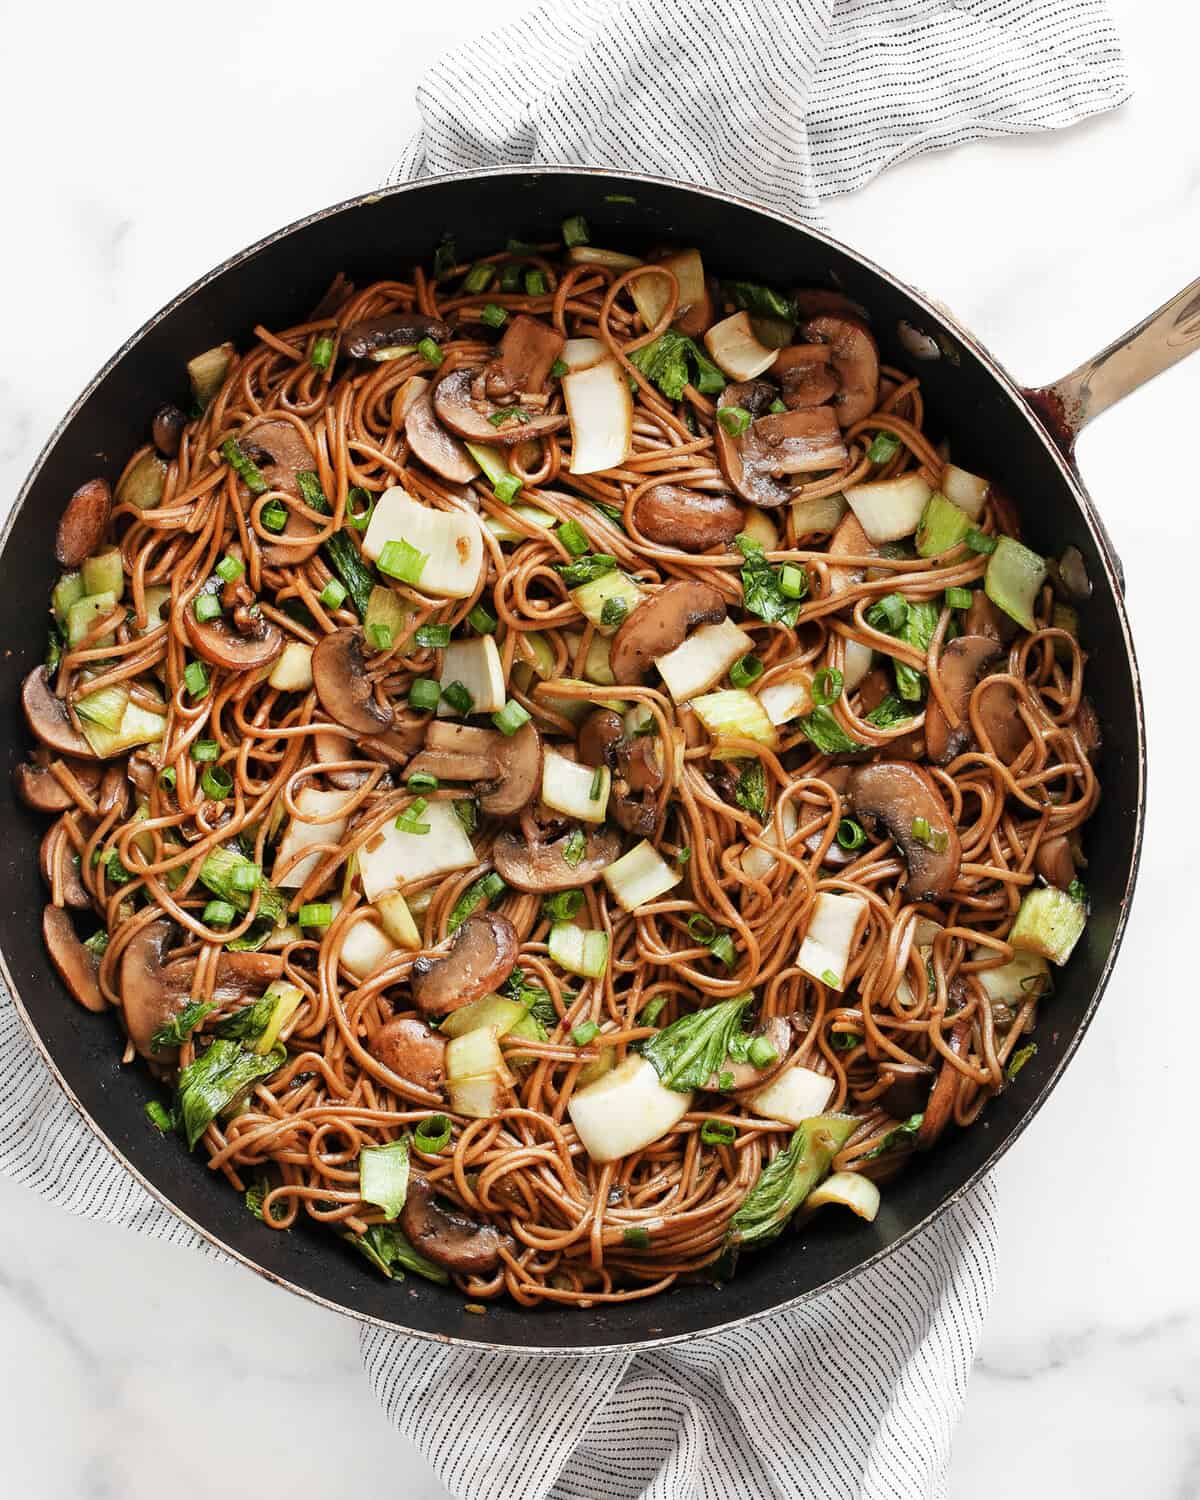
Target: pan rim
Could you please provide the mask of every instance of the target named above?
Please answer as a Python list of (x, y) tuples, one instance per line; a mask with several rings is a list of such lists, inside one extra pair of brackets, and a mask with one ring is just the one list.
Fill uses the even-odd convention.
[(1027, 1128), (1058, 1083), (1079, 1048), (1107, 988), (1125, 936), (1143, 850), (1147, 791), (1147, 755), (1144, 705), (1139, 669), (1114, 552), (1081, 480), (1016, 381), (972, 333), (934, 301), (854, 248), (790, 215), (731, 193), (654, 174), (563, 164), (526, 164), (480, 168), (418, 179), (351, 196), (272, 231), (205, 272), (167, 302), (126, 339), (87, 384), (46, 438), (0, 529), (0, 557), (46, 460), (88, 399), (149, 332), (213, 280), (310, 225), (348, 211), (430, 186), (498, 177), (594, 177), (668, 188), (734, 205), (773, 220), (847, 256), (920, 306), (937, 325), (945, 325), (972, 351), (1033, 428), (1072, 495), (1101, 559), (1130, 666), (1133, 695), (1137, 792), (1131, 855), (1109, 951), (1083, 1014), (1056, 1065), (1019, 1119), (967, 1179), (888, 1245), (818, 1286), (753, 1311), (684, 1333), (566, 1347), (489, 1341), (419, 1329), (350, 1307), (267, 1268), (196, 1221), (152, 1182), (123, 1154), (77, 1096), (44, 1043), (13, 978), (0, 935), (0, 970), (26, 1034), (73, 1108), (114, 1159), (159, 1203), (208, 1243), (270, 1283), (355, 1322), (438, 1345), (568, 1359), (662, 1347), (712, 1336), (786, 1312), (846, 1283), (901, 1249), (977, 1186)]

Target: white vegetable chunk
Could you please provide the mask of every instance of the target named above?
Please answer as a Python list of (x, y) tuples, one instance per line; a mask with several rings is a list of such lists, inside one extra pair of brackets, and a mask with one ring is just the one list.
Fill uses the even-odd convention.
[(561, 382), (572, 438), (570, 473), (587, 474), (619, 466), (628, 456), (632, 440), (633, 405), (631, 392), (619, 364), (612, 357), (563, 376)]
[(876, 545), (905, 538), (915, 533), (932, 491), (920, 474), (910, 473), (891, 480), (875, 481), (847, 488), (845, 496), (867, 537)]
[[(978, 971), (977, 976), (990, 1000), (1006, 1004), (1015, 1008), (1034, 995), (1046, 994), (1051, 987), (1049, 962), (1041, 954), (1017, 950), (1012, 961), (1000, 966)], [(981, 945), (972, 950), (972, 960), (983, 960), (995, 956), (994, 950)]]
[(758, 698), (745, 689), (728, 689), (697, 696), (692, 703), (693, 709), (715, 741), (710, 753), (715, 758), (728, 758), (745, 752), (725, 749), (723, 742), (732, 738), (749, 738), (774, 749), (778, 742), (777, 734)]
[(588, 337), (567, 339), (560, 357), (570, 374), (588, 369), (611, 357), (607, 347), (600, 339)]
[[(490, 713), (503, 709), (506, 699), (506, 687), (502, 664), (494, 636), (484, 636), (450, 642), (443, 652), (440, 686), (444, 689), (454, 681), (462, 683), (472, 697), (472, 713)], [(456, 710), (442, 699), (437, 708), (438, 717), (454, 716)]]
[[(341, 963), (359, 980), (364, 980), (399, 950), (397, 946), (373, 919), (363, 918), (354, 922), (344, 940), (340, 952)], [(334, 900), (333, 905), (335, 917), (341, 909), (342, 903)]]
[(848, 694), (858, 686), (871, 669), (874, 653), (872, 648), (855, 640), (847, 639), (844, 646), (843, 691)]
[(704, 342), (712, 358), (726, 375), (732, 380), (740, 382), (754, 379), (768, 369), (775, 361), (778, 351), (762, 344), (756, 336), (748, 312), (741, 311), (715, 324), (704, 336)]
[(567, 1108), (573, 1124), (589, 1156), (596, 1162), (613, 1161), (647, 1147), (671, 1130), (691, 1107), (693, 1094), (665, 1089), (650, 1061), (634, 1054), (586, 1088), (573, 1094)]
[(363, 553), (373, 561), (377, 561), (389, 541), (406, 541), (427, 557), (416, 586), (423, 594), (448, 598), (464, 598), (470, 596), (477, 584), (483, 561), (483, 537), (478, 517), (465, 511), (440, 511), (420, 504), (401, 489), (393, 488), (384, 492), (378, 499), (363, 541)]
[(679, 646), (656, 660), (658, 670), (676, 702), (681, 703), (710, 688), (724, 677), (735, 660), (753, 650), (753, 639), (727, 617), (718, 623), (702, 625), (691, 633)]
[[(345, 834), (347, 818), (332, 816), (332, 821), (317, 823), (308, 819), (327, 818), (338, 813), (354, 793), (345, 791), (324, 791), (311, 786), (303, 786), (293, 799), (305, 817), (292, 819), (280, 843), (276, 856), (275, 867), (281, 870), (287, 861), (300, 854), (303, 849), (314, 844), (338, 844)], [(295, 889), (302, 885), (322, 857), (319, 851), (301, 858), (280, 876), (275, 876), (275, 884), (284, 889)]]
[(982, 513), (990, 488), (988, 481), (952, 464), (947, 464), (943, 470), (940, 489), (945, 498), (956, 505), (977, 521)]
[[(612, 775), (606, 766), (598, 769), (568, 759), (552, 748), (547, 748), (544, 754), (541, 799), (548, 807), (579, 820), (599, 824), (605, 821)], [(595, 785), (596, 795), (591, 794)]]
[(804, 1120), (820, 1114), (824, 1111), (835, 1090), (836, 1082), (834, 1078), (801, 1066), (792, 1066), (750, 1097), (751, 1108), (761, 1117), (780, 1121), (796, 1127)]
[(311, 665), (312, 647), (300, 641), (289, 641), (269, 673), (268, 682), (271, 687), (281, 691), (306, 691), (314, 685)]
[(862, 919), (867, 910), (867, 902), (861, 897), (821, 891), (817, 896), (807, 930), (797, 957), (797, 964), (803, 971), (840, 992), (844, 987), (844, 977), (849, 964), (851, 950)]
[(475, 851), (450, 801), (430, 801), (420, 819), (431, 826), (426, 834), (403, 833), (389, 820), (359, 852), (358, 863), (364, 892), (368, 900), (374, 902), (383, 894), (429, 877), (468, 867), (476, 863)]
[(805, 1204), (811, 1208), (833, 1203), (844, 1206), (869, 1223), (877, 1216), (881, 1201), (880, 1191), (875, 1183), (858, 1172), (839, 1172), (832, 1174), (809, 1194)]
[(625, 911), (630, 912), (657, 899), (678, 884), (682, 878), (679, 872), (671, 869), (648, 841), (644, 840), (603, 871), (603, 878), (614, 897)]
[[(750, 845), (741, 855), (741, 865), (746, 874), (756, 879), (764, 878), (777, 864), (777, 859), (764, 850)], [(793, 800), (789, 800), (783, 803), (780, 815), (784, 831), (785, 841), (790, 841), (798, 827), (798, 819)], [(763, 841), (776, 848), (781, 846), (774, 815), (763, 830)]]
[(806, 677), (799, 676), (770, 684), (758, 693), (758, 700), (772, 724), (778, 726), (810, 712), (813, 707), (811, 696), (811, 681)]

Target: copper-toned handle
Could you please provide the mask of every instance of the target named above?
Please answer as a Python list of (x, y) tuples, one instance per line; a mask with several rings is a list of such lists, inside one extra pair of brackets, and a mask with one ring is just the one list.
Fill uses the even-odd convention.
[(1196, 281), (1107, 347), (1054, 384), (1026, 393), (1063, 449), (1069, 453), (1080, 430), (1104, 410), (1200, 347), (1200, 280)]

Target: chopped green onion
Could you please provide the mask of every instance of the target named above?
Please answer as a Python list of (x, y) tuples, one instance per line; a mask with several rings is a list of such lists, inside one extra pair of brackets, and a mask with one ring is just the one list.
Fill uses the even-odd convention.
[(216, 740), (203, 739), (195, 741), (191, 748), (191, 758), (198, 762), (209, 762), (219, 760), (220, 748)]
[(668, 996), (660, 995), (647, 1003), (638, 1014), (635, 1024), (640, 1027), (651, 1027), (657, 1024), (658, 1019), (668, 1002)]
[(783, 564), (779, 569), (777, 574), (778, 586), (780, 593), (789, 598), (798, 599), (805, 597), (808, 586), (807, 573), (801, 568), (792, 564)]
[(450, 644), (451, 630), (450, 625), (443, 623), (426, 623), (418, 628), (415, 633), (415, 640), (418, 645), (425, 648), (444, 648)]
[(310, 363), (313, 368), (319, 371), (324, 371), (328, 369), (332, 361), (334, 348), (334, 338), (326, 333), (317, 336), (314, 342), (310, 357)]
[(395, 826), (398, 831), (413, 834), (425, 834), (429, 832), (431, 825), (420, 821), (428, 806), (428, 800), (424, 797), (417, 797), (409, 806), (395, 821)]
[(486, 290), (495, 276), (495, 266), (485, 263), (477, 263), (469, 271), (463, 281), (462, 292), (474, 295)]
[(210, 926), (228, 926), (236, 920), (237, 912), (233, 905), (223, 900), (214, 900), (207, 903), (204, 909), (202, 917), (203, 922)]
[(828, 706), (837, 700), (842, 694), (844, 682), (843, 674), (839, 670), (832, 668), (822, 668), (814, 675), (811, 692), (812, 701), (819, 706)]
[(174, 1127), (174, 1122), (171, 1116), (159, 1100), (151, 1100), (145, 1105), (144, 1110), (146, 1116), (153, 1125), (163, 1134), (169, 1133)]
[(868, 449), (867, 456), (871, 463), (882, 466), (889, 462), (901, 448), (901, 442), (890, 431), (882, 430), (877, 433)]
[(435, 1114), (420, 1122), (414, 1130), (413, 1143), (417, 1150), (427, 1154), (436, 1154), (443, 1150), (450, 1140), (452, 1132), (452, 1122), (445, 1114)]
[(506, 736), (514, 736), (530, 719), (530, 714), (521, 704), (509, 699), (501, 710), (492, 714), (492, 723)]
[(219, 801), (227, 797), (232, 789), (233, 783), (233, 776), (225, 767), (211, 766), (205, 768), (201, 778), (201, 786), (207, 797)]
[(275, 534), (282, 533), (286, 526), (288, 518), (288, 508), (281, 502), (273, 499), (260, 511), (260, 520), (265, 529)]
[(414, 793), (423, 793), (437, 790), (439, 786), (439, 781), (436, 775), (425, 772), (416, 772), (409, 776), (406, 783), (407, 788)]
[(721, 1091), (725, 1091), (732, 1088), (734, 1080), (734, 1074), (730, 1071), (723, 1071), (718, 1074), (717, 1081), (717, 1088)]
[(701, 913), (694, 913), (688, 920), (686, 925), (690, 935), (706, 947), (717, 936), (717, 929), (708, 917)]
[(521, 489), (521, 481), (516, 475), (506, 474), (496, 481), (493, 486), (493, 492), (498, 499), (507, 504), (511, 503)]
[(840, 820), (836, 833), (836, 841), (843, 849), (851, 851), (864, 845), (867, 840), (865, 830), (854, 820), (847, 817)]
[(216, 595), (211, 593), (201, 594), (195, 599), (193, 609), (196, 620), (201, 623), (217, 618), (221, 615), (222, 611), (220, 602)]
[(821, 980), (827, 985), (836, 989), (840, 987), (839, 976), (829, 969), (827, 969), (821, 973)]
[(326, 516), (332, 512), (316, 471), (300, 470), (295, 473), (295, 480), (301, 497), (307, 506)]
[(244, 564), (238, 559), (226, 553), (217, 564), (215, 571), (225, 582), (234, 582), (244, 574)]
[(194, 698), (202, 698), (207, 694), (209, 687), (209, 679), (207, 671), (203, 663), (199, 661), (190, 661), (183, 671), (183, 681), (190, 695)]
[(611, 627), (620, 626), (628, 612), (628, 605), (625, 599), (614, 595), (605, 599), (601, 608), (600, 622), (602, 626)]
[(526, 294), (531, 297), (535, 297), (547, 295), (549, 290), (544, 272), (536, 268), (529, 268), (524, 275), (524, 283)]
[(952, 587), (945, 590), (945, 604), (947, 608), (961, 610), (970, 608), (973, 600), (973, 594), (970, 589), (961, 587)]
[(764, 664), (756, 655), (747, 654), (735, 661), (729, 671), (730, 680), (736, 688), (746, 689), (761, 676), (764, 670)]
[(344, 515), (347, 522), (357, 530), (366, 530), (375, 509), (375, 500), (372, 494), (360, 486), (354, 486), (348, 492)]
[(390, 651), (394, 643), (391, 627), (383, 623), (373, 622), (366, 629), (367, 639), (373, 650), (380, 652)]
[(564, 361), (560, 359), (556, 359), (551, 367), (550, 374), (551, 377), (561, 379), (568, 371), (568, 367)]
[[(408, 700), (411, 707), (419, 711), (431, 711), (436, 709), (441, 695), (439, 684), (431, 678), (416, 678), (410, 686)], [(376, 627), (381, 630), (387, 627)]]
[(771, 414), (783, 414), (788, 410), (786, 403), (781, 399), (777, 398), (769, 405), (768, 412)]
[(500, 408), (489, 415), (487, 419), (490, 424), (497, 428), (513, 422), (525, 425), (532, 421), (531, 413), (518, 406)]
[(572, 921), (583, 906), (584, 894), (581, 889), (570, 889), (554, 893), (544, 899), (542, 908), (544, 915), (556, 922)]
[(604, 787), (604, 767), (598, 767), (594, 773), (590, 787), (589, 798), (593, 802), (599, 800)]
[(506, 311), (495, 303), (488, 303), (480, 310), (479, 319), (490, 327), (499, 328), (507, 321), (508, 315)]
[(908, 601), (901, 595), (893, 593), (879, 599), (867, 609), (865, 616), (867, 623), (874, 628), (894, 635), (903, 628), (908, 617), (909, 609)]
[(376, 563), (379, 571), (398, 580), (414, 586), (419, 583), (424, 567), (428, 560), (428, 554), (421, 552), (404, 539), (386, 542)]
[(333, 919), (333, 909), (331, 903), (304, 903), (300, 908), (297, 920), (300, 927), (320, 928), (329, 926)]
[(268, 483), (257, 466), (244, 452), (235, 438), (229, 437), (220, 446), (220, 453), (243, 481), (252, 494), (263, 494), (268, 488)]
[(752, 1038), (747, 1051), (747, 1057), (754, 1067), (761, 1070), (765, 1069), (778, 1060), (778, 1050), (764, 1037), (760, 1036)]
[(333, 578), (325, 587), (319, 596), (320, 604), (329, 609), (339, 609), (347, 597), (348, 589), (339, 581)]
[(469, 613), (467, 617), (467, 622), (479, 635), (490, 635), (494, 633), (497, 627), (498, 621), (482, 604), (476, 604)]
[(682, 846), (675, 855), (675, 861), (680, 865), (684, 865), (690, 860), (692, 852), (690, 846)]
[(590, 545), (587, 537), (582, 528), (576, 520), (571, 519), (562, 523), (555, 528), (556, 535), (570, 554), (574, 557), (579, 557), (587, 553)]
[(922, 843), (927, 844), (931, 836), (931, 828), (927, 819), (922, 816), (913, 817), (911, 828), (911, 837)]
[(948, 844), (948, 834), (942, 830), (934, 830), (926, 818), (918, 816), (913, 818), (911, 828), (911, 835), (915, 840), (936, 852), (944, 852)]
[(994, 552), (998, 544), (998, 539), (973, 527), (965, 536), (965, 542), (970, 549), (979, 554), (990, 554)]
[(600, 1028), (595, 1021), (590, 1020), (574, 1027), (571, 1033), (572, 1040), (575, 1045), (581, 1047), (585, 1046), (599, 1034)]
[(584, 834), (576, 828), (568, 837), (563, 847), (563, 859), (572, 868), (577, 867), (582, 860), (586, 851), (586, 840)]
[(733, 1143), (736, 1138), (736, 1128), (730, 1121), (704, 1120), (701, 1129), (701, 1139), (704, 1144), (715, 1145), (728, 1145)]
[(730, 406), (722, 409), (718, 412), (718, 420), (726, 433), (735, 438), (741, 436), (749, 427), (753, 420), (752, 414), (746, 408), (738, 406)]
[(158, 777), (158, 783), (160, 787), (168, 791), (174, 791), (177, 780), (176, 772), (174, 767), (167, 767), (161, 771)]
[(572, 589), (593, 581), (616, 569), (616, 558), (612, 554), (587, 554), (568, 564), (558, 564), (554, 565), (568, 588)]
[(235, 867), (232, 872), (230, 878), (234, 890), (244, 893), (250, 893), (257, 889), (262, 877), (260, 868), (253, 864), (243, 864)]
[(421, 339), (417, 346), (417, 351), (424, 360), (435, 367), (440, 366), (444, 358), (443, 352), (435, 341), (428, 337)]
[(732, 938), (728, 932), (722, 932), (709, 944), (710, 952), (730, 969), (734, 968), (736, 964), (736, 951)]
[(473, 709), (474, 701), (470, 692), (461, 681), (455, 680), (441, 689), (441, 696), (455, 712), (461, 715), (469, 715)]
[(564, 245), (568, 247), (588, 244), (590, 240), (589, 229), (585, 218), (581, 215), (574, 215), (565, 219), (562, 224), (562, 236)]
[(635, 1249), (648, 1249), (650, 1245), (650, 1236), (648, 1230), (641, 1226), (626, 1226), (623, 1230), (623, 1242), (625, 1246)]

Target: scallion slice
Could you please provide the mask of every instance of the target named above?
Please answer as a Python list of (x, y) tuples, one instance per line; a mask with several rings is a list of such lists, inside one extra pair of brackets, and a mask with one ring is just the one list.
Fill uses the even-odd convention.
[(195, 741), (191, 748), (191, 758), (197, 762), (211, 762), (219, 759), (220, 751), (219, 743), (215, 740), (207, 739)]
[(438, 344), (432, 339), (427, 337), (420, 340), (416, 347), (419, 355), (428, 363), (437, 368), (443, 361), (444, 355)]
[(217, 564), (215, 571), (225, 582), (234, 582), (244, 574), (244, 564), (238, 559), (226, 553)]
[(202, 920), (206, 925), (214, 927), (226, 927), (232, 924), (236, 918), (237, 913), (233, 905), (223, 900), (214, 900), (207, 903), (203, 911)]
[(562, 227), (562, 234), (563, 242), (566, 247), (588, 244), (590, 240), (590, 234), (586, 219), (581, 215), (574, 215), (563, 220)]
[(206, 766), (201, 778), (201, 786), (206, 796), (215, 801), (224, 800), (232, 790), (233, 780), (231, 772), (221, 766)]
[(408, 700), (411, 707), (420, 711), (431, 711), (436, 709), (441, 695), (441, 690), (437, 682), (429, 678), (416, 678), (410, 686)]
[(222, 612), (220, 601), (214, 593), (202, 593), (194, 600), (193, 611), (196, 620), (201, 624), (219, 617)]
[(952, 587), (945, 590), (945, 604), (947, 608), (961, 610), (970, 609), (973, 598), (973, 593), (971, 589), (960, 587)]
[(735, 661), (729, 669), (729, 677), (735, 688), (748, 689), (762, 674), (764, 670), (764, 664), (756, 655), (747, 654)]
[(490, 635), (494, 633), (497, 627), (498, 621), (482, 604), (476, 604), (469, 613), (467, 617), (467, 622), (479, 635)]
[(209, 679), (207, 670), (202, 662), (193, 660), (187, 664), (183, 673), (183, 682), (192, 698), (203, 698), (209, 690)]
[(590, 544), (587, 537), (582, 528), (576, 520), (572, 519), (562, 523), (555, 528), (555, 534), (562, 543), (565, 549), (574, 557), (578, 557), (588, 553)]
[(715, 1145), (731, 1145), (736, 1138), (736, 1128), (731, 1122), (714, 1120), (706, 1120), (702, 1123), (701, 1132), (701, 1139), (704, 1144)]
[(512, 502), (521, 489), (521, 480), (515, 475), (507, 474), (498, 479), (493, 486), (493, 491), (496, 497), (504, 503), (508, 504)]
[(440, 784), (437, 776), (426, 772), (416, 772), (409, 776), (406, 783), (408, 790), (417, 793), (436, 791)]
[(871, 463), (880, 466), (884, 465), (894, 458), (901, 446), (900, 440), (888, 431), (882, 430), (877, 432), (868, 449), (867, 456)]
[(507, 321), (508, 315), (506, 311), (495, 303), (487, 303), (480, 311), (479, 315), (480, 321), (493, 328), (499, 328)]
[(843, 674), (836, 668), (822, 668), (814, 675), (811, 691), (812, 702), (819, 706), (827, 706), (835, 702), (842, 694), (844, 682)]
[(549, 289), (544, 272), (537, 268), (530, 268), (524, 272), (524, 283), (526, 294), (531, 297), (543, 296), (548, 294)]
[(435, 649), (444, 648), (450, 644), (451, 630), (450, 625), (443, 623), (426, 623), (418, 628), (415, 633), (416, 644), (424, 648)]
[(354, 486), (348, 492), (344, 515), (347, 523), (357, 530), (365, 530), (369, 525), (375, 506), (374, 496), (361, 486)]
[(413, 1143), (416, 1149), (427, 1154), (436, 1154), (442, 1151), (450, 1141), (452, 1132), (452, 1122), (445, 1114), (435, 1114), (420, 1122), (414, 1130)]
[(462, 291), (467, 294), (474, 295), (485, 291), (491, 283), (495, 275), (495, 266), (482, 262), (474, 264), (462, 282)]
[(779, 568), (777, 576), (779, 590), (786, 598), (799, 599), (806, 596), (808, 584), (807, 575), (803, 569), (793, 564), (784, 564)]
[(571, 1036), (573, 1043), (579, 1047), (587, 1046), (600, 1032), (600, 1028), (596, 1022), (591, 1019), (578, 1025), (572, 1029)]
[(424, 797), (417, 797), (395, 821), (395, 828), (402, 833), (423, 835), (429, 833), (431, 824), (420, 821), (428, 806), (428, 800)]
[[(492, 714), (492, 723), (506, 736), (514, 736), (530, 719), (530, 714), (521, 704), (513, 700), (508, 700), (502, 709)], [(597, 795), (594, 791), (593, 796)]]
[(230, 437), (221, 444), (219, 451), (225, 460), (246, 485), (252, 494), (263, 494), (268, 488), (268, 483), (255, 463), (244, 452), (235, 438)]
[(327, 584), (319, 596), (320, 604), (329, 609), (336, 609), (341, 607), (347, 596), (347, 589), (340, 581), (333, 579)]
[(383, 548), (377, 562), (379, 571), (400, 581), (414, 586), (418, 584), (429, 555), (422, 552), (403, 539), (388, 541)]
[(282, 533), (286, 526), (288, 518), (288, 509), (281, 501), (272, 500), (260, 511), (260, 520), (265, 529), (274, 534)]
[(835, 835), (837, 843), (845, 850), (850, 851), (863, 846), (867, 840), (866, 831), (854, 820), (847, 817), (840, 820)]
[(718, 421), (727, 434), (735, 438), (741, 436), (749, 427), (753, 420), (752, 414), (745, 408), (738, 406), (728, 406), (718, 412)]
[(332, 903), (303, 903), (299, 911), (297, 919), (298, 925), (302, 927), (317, 928), (327, 927), (332, 923), (333, 917)]
[(441, 696), (456, 713), (465, 716), (470, 714), (474, 705), (474, 700), (470, 692), (461, 681), (455, 680), (441, 688)]
[(310, 363), (313, 368), (319, 371), (326, 371), (331, 366), (334, 349), (334, 338), (326, 333), (317, 336), (314, 342), (310, 357)]

